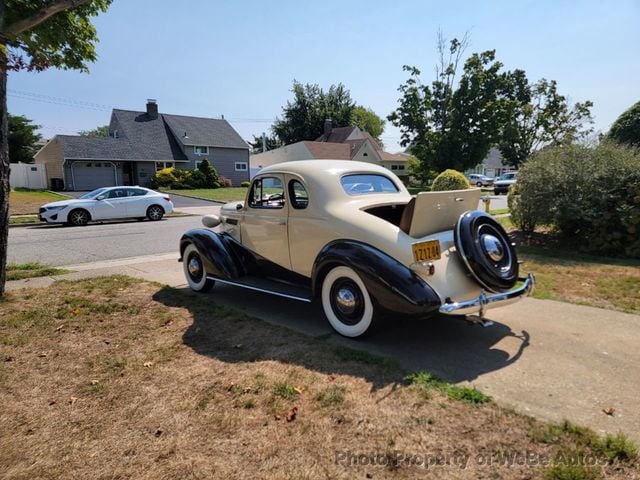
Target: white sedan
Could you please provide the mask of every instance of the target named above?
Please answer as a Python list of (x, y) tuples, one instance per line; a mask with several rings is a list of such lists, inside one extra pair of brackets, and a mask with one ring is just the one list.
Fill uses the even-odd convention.
[(78, 198), (54, 202), (43, 205), (39, 211), (39, 219), (48, 223), (70, 224), (77, 226), (85, 225), (90, 221), (127, 218), (148, 219), (154, 221), (161, 220), (165, 214), (173, 212), (173, 204), (169, 196), (143, 187), (124, 187), (120, 186), (100, 188), (82, 195)]

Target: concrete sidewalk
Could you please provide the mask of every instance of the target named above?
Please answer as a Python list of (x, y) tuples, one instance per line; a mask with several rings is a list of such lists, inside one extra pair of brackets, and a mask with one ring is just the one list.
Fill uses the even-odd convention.
[[(473, 385), (489, 394), (500, 403), (545, 420), (558, 421), (565, 419), (588, 426), (601, 433), (623, 432), (640, 442), (640, 316), (559, 302), (531, 299), (490, 311), (489, 316), (496, 324), (486, 328), (471, 324), (458, 317), (439, 316), (425, 321), (394, 321), (382, 333), (360, 341), (346, 339), (333, 333), (317, 302), (311, 305), (287, 300), (265, 294), (218, 284), (211, 294), (212, 301), (234, 307), (252, 316), (314, 336), (326, 337), (329, 342), (393, 357), (408, 371), (427, 370), (451, 382)], [(187, 288), (177, 253), (67, 266), (73, 272), (65, 275), (7, 282), (7, 290), (12, 291), (27, 287), (45, 287), (60, 279), (72, 280), (112, 274), (124, 274), (180, 288)]]

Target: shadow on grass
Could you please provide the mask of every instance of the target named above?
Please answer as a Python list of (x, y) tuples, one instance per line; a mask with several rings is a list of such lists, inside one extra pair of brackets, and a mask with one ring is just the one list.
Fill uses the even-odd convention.
[[(396, 383), (402, 383), (407, 371), (429, 371), (448, 382), (472, 381), (482, 374), (507, 367), (520, 359), (529, 343), (529, 334), (525, 331), (515, 334), (508, 326), (498, 323), (488, 328), (470, 324), (460, 317), (438, 316), (423, 320), (389, 320), (381, 331), (363, 340), (351, 340), (335, 334), (326, 324), (319, 304), (303, 304), (237, 288), (216, 286), (213, 294), (196, 294), (186, 289), (163, 288), (154, 295), (155, 300), (167, 306), (187, 309), (194, 320), (183, 336), (183, 343), (198, 353), (227, 362), (247, 362), (271, 360), (302, 366), (319, 372), (360, 376), (377, 388)], [(494, 346), (507, 337), (519, 342), (513, 354)]]

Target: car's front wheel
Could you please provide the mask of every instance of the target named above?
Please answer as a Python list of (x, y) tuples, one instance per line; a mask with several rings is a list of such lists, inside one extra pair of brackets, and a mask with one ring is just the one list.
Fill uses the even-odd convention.
[(165, 213), (163, 208), (157, 205), (151, 205), (147, 210), (147, 217), (152, 221), (158, 221), (162, 219)]
[(374, 319), (374, 306), (364, 283), (354, 270), (345, 266), (337, 266), (328, 272), (323, 281), (321, 296), (324, 313), (332, 327), (341, 335), (352, 338), (362, 336), (372, 327)]
[(90, 219), (90, 213), (83, 209), (75, 209), (69, 213), (68, 218), (68, 223), (74, 226), (86, 226)]
[(200, 292), (207, 292), (214, 286), (215, 282), (214, 280), (207, 278), (204, 262), (198, 250), (191, 242), (185, 249), (183, 255), (183, 266), (185, 277), (189, 286), (193, 291)]

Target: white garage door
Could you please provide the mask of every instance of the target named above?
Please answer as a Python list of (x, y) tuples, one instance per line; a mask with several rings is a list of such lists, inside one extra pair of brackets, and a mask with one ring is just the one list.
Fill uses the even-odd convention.
[(116, 186), (115, 164), (104, 162), (74, 162), (72, 166), (74, 185), (74, 190), (93, 190), (101, 187)]

